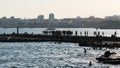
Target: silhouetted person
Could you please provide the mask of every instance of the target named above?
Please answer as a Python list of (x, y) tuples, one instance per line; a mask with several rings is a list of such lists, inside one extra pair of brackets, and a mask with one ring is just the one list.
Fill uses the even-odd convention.
[(96, 34), (96, 30), (94, 33), (94, 36), (96, 36), (97, 32)]
[(86, 30), (84, 33), (86, 37)]
[(100, 36), (100, 32), (98, 30), (98, 36)]
[(82, 32), (80, 32), (80, 36), (82, 36)]
[(90, 60), (89, 65), (90, 66), (92, 66), (92, 62)]
[(75, 31), (75, 35), (77, 36), (77, 31)]
[(88, 30), (86, 33), (88, 37)]
[(116, 38), (117, 33), (115, 30), (114, 35)]
[(102, 32), (103, 37), (104, 36), (104, 32)]
[(87, 50), (84, 48), (84, 54), (86, 55)]
[(18, 67), (12, 66), (12, 68), (16, 68)]

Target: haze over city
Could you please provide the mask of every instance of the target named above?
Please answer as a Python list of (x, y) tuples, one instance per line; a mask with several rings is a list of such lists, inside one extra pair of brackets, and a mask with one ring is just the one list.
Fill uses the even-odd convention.
[(7, 17), (16, 16), (14, 17), (27, 18), (35, 18), (39, 15), (45, 15), (45, 18), (48, 18), (48, 14), (50, 13), (54, 13), (56, 16), (56, 18), (75, 18), (76, 16), (85, 17), (94, 16), (98, 17), (102, 17), (116, 15), (120, 15), (120, 7), (119, 9), (120, 5), (120, 0), (0, 0), (0, 17), (6, 16)]

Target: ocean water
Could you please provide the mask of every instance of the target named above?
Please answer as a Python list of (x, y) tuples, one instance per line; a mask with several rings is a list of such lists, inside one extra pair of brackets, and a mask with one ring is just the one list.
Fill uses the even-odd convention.
[[(110, 50), (110, 51), (120, 53), (120, 49), (107, 49), (103, 48), (102, 50), (94, 50), (93, 48), (89, 47), (83, 47), (78, 45), (78, 43), (73, 43), (55, 42), (24, 42), (6, 43), (0, 42), (0, 68), (120, 68), (120, 65), (116, 65), (108, 64), (99, 63), (96, 59), (96, 57), (101, 56), (99, 55), (104, 54), (105, 51)], [(97, 30), (92, 28), (91, 29), (85, 28), (80, 29), (76, 28), (70, 29), (71, 28), (65, 29), (58, 28), (57, 30), (67, 30), (80, 31), (84, 32), (85, 31), (89, 31), (89, 35), (93, 35), (93, 32)], [(22, 33), (26, 32), (30, 33), (34, 32), (35, 33), (42, 33), (42, 30), (46, 30), (45, 29), (39, 28), (30, 29), (32, 28), (26, 28), (24, 29), (20, 29), (20, 33)], [(104, 31), (106, 36), (108, 36), (116, 31), (119, 32), (120, 30), (116, 29), (103, 29), (98, 31)], [(0, 33), (11, 33), (16, 31), (16, 29), (15, 28), (9, 29), (0, 28)], [(84, 54), (84, 48), (88, 49), (86, 54)], [(89, 66), (89, 62), (91, 61), (92, 62), (92, 66)], [(117, 33), (117, 36), (119, 36), (119, 33)]]
[[(68, 43), (52, 42), (32, 42), (27, 43), (23, 42), (24, 43), (0, 43), (0, 68), (15, 68), (13, 67), (20, 68), (120, 68), (120, 65), (116, 65), (104, 64), (98, 62), (95, 58), (100, 55), (103, 54), (106, 49), (104, 49), (100, 50), (93, 50), (93, 48), (85, 47), (81, 47), (76, 43)], [(111, 51), (113, 51), (119, 53), (120, 51), (119, 49), (107, 49)], [(84, 48), (88, 49), (86, 54), (84, 54)], [(91, 61), (92, 62), (92, 66), (89, 66), (89, 62)]]

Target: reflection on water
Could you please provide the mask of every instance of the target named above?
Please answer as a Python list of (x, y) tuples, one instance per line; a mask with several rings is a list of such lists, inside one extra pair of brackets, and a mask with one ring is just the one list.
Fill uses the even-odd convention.
[[(78, 46), (78, 44), (72, 43), (60, 43), (48, 42), (44, 42), (36, 43), (33, 42), (29, 43), (0, 43), (0, 68), (73, 68), (71, 67), (78, 68), (120, 68), (120, 65), (114, 65), (98, 63), (95, 58), (101, 54), (103, 54), (105, 50), (106, 49), (98, 50), (93, 50), (93, 48), (83, 47)], [(120, 53), (120, 50), (118, 49), (112, 50), (114, 49), (109, 49), (112, 51), (116, 51), (114, 52)], [(86, 55), (84, 53), (84, 48), (88, 49), (87, 50)], [(92, 66), (89, 66), (89, 62), (91, 61), (92, 62)]]

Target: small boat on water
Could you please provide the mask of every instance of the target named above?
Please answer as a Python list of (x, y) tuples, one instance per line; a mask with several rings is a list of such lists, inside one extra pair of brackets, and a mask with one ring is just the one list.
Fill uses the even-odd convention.
[(55, 28), (47, 28), (47, 30), (55, 30)]
[(111, 64), (120, 64), (120, 54), (118, 54), (114, 52), (107, 51), (103, 54), (105, 55), (102, 55), (96, 58), (96, 60), (100, 61), (99, 62)]

